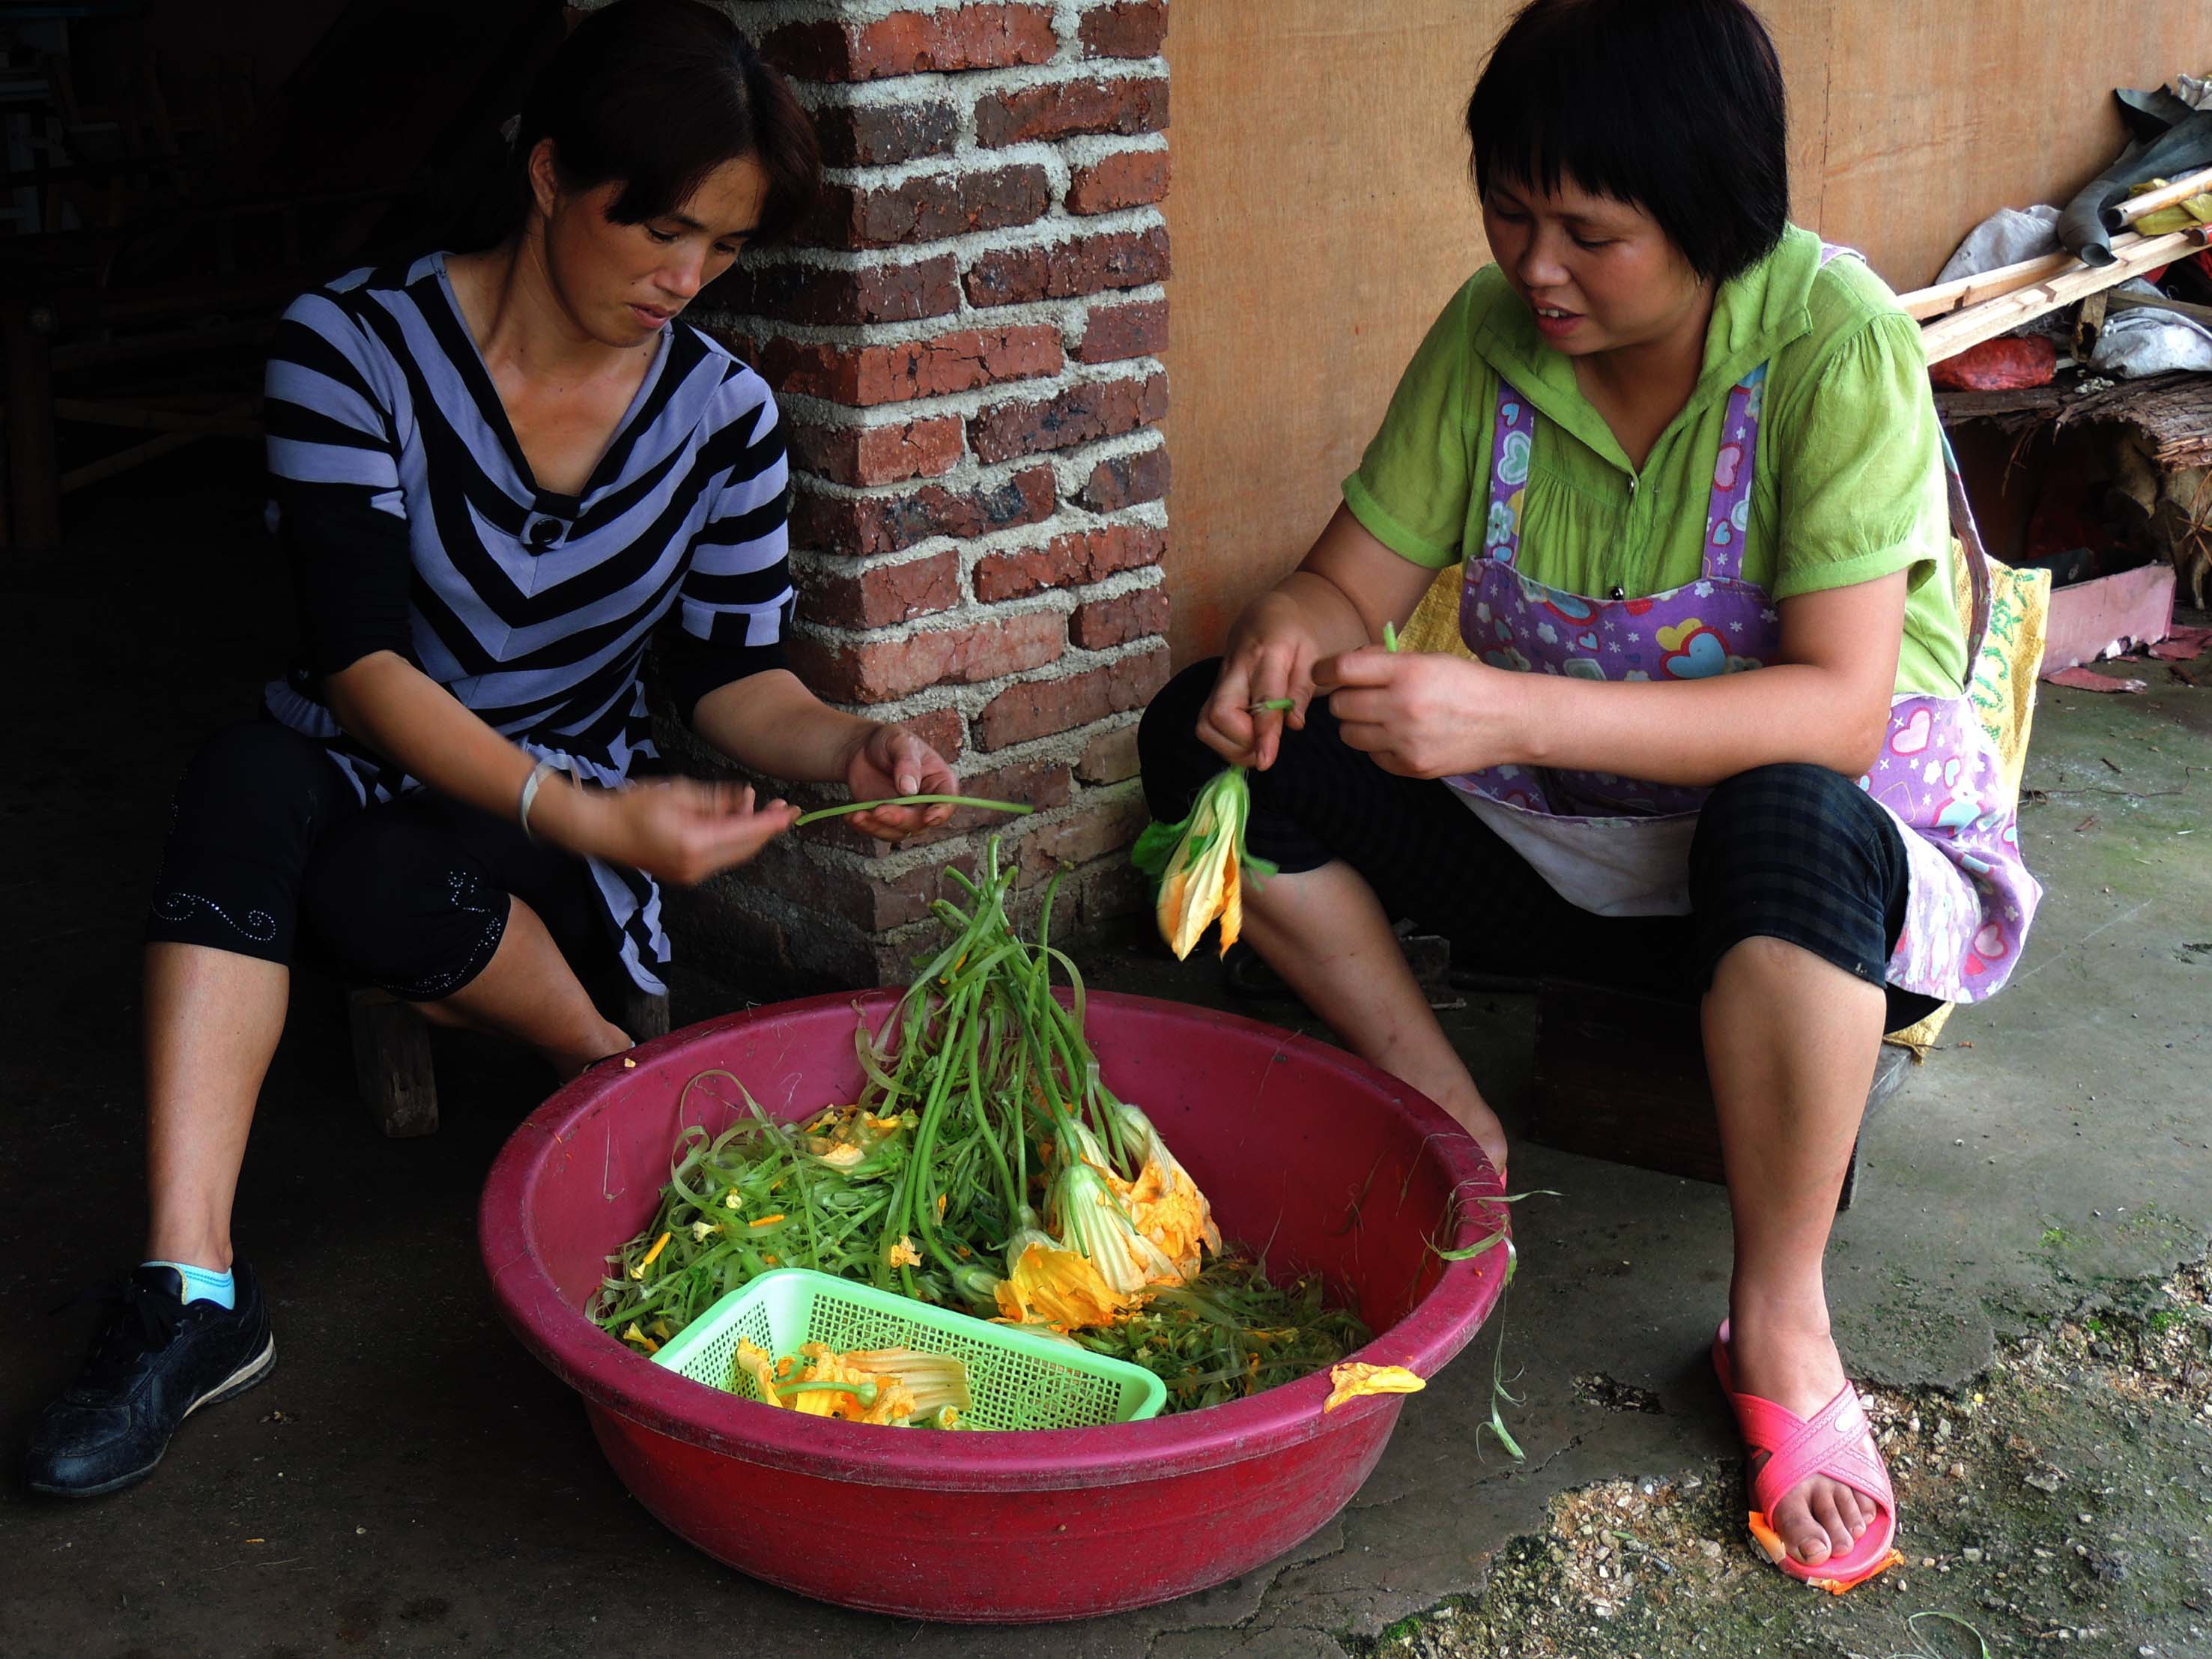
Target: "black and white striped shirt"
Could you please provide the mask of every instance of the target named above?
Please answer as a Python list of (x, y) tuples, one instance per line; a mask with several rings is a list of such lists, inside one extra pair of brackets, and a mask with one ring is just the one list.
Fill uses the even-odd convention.
[[(786, 551), (788, 496), (784, 441), (769, 388), (749, 368), (680, 319), (665, 330), (641, 386), (580, 495), (562, 496), (538, 488), (456, 301), (441, 253), (404, 267), (357, 271), (299, 298), (284, 313), (268, 368), (265, 398), (272, 521), (290, 556), (300, 601), (306, 660), (266, 691), (268, 708), (283, 723), (323, 741), (367, 801), (387, 800), (420, 784), (345, 735), (319, 696), (320, 679), (378, 648), (398, 651), (506, 737), (583, 779), (612, 787), (654, 751), (640, 669), (650, 635), (673, 612), (678, 624), (662, 640), (684, 709), (713, 686), (780, 662), (779, 631), (792, 594)], [(670, 953), (655, 884), (641, 873), (592, 860), (592, 871), (633, 980), (655, 992)]]

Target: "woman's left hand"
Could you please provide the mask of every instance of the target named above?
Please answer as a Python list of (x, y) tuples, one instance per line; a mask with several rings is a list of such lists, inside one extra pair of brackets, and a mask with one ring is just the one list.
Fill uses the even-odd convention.
[(1316, 664), (1314, 676), (1317, 694), (1326, 694), (1347, 745), (1370, 754), (1382, 769), (1410, 777), (1441, 778), (1520, 759), (1526, 751), (1521, 676), (1474, 661), (1436, 653), (1389, 652), (1368, 646)]
[[(854, 747), (844, 768), (845, 780), (854, 800), (865, 800), (921, 793), (950, 794), (957, 793), (957, 781), (948, 763), (916, 735), (897, 726), (877, 725), (871, 727)], [(939, 804), (926, 807), (884, 808), (850, 815), (848, 823), (880, 839), (894, 841), (947, 821), (954, 809)]]

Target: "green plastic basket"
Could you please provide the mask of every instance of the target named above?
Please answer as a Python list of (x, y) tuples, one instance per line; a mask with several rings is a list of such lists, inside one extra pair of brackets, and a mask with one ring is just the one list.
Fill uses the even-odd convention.
[(764, 1273), (719, 1300), (653, 1356), (653, 1362), (693, 1380), (756, 1401), (760, 1397), (755, 1382), (734, 1364), (738, 1342), (746, 1340), (772, 1357), (796, 1356), (804, 1343), (818, 1342), (841, 1352), (901, 1346), (957, 1358), (966, 1364), (973, 1404), (960, 1415), (968, 1427), (994, 1430), (1072, 1428), (1151, 1418), (1165, 1401), (1164, 1384), (1140, 1366), (1012, 1327), (997, 1325), (877, 1288), (805, 1269), (785, 1268)]

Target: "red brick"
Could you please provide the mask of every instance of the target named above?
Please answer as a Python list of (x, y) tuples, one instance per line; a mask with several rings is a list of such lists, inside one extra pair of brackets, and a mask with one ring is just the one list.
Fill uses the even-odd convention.
[(1076, 296), (1109, 289), (1139, 287), (1166, 280), (1170, 270), (1168, 233), (1163, 225), (1139, 231), (1121, 231), (1073, 237), (1052, 244), (990, 251), (978, 257), (966, 275), (965, 288), (969, 301), (976, 306), (994, 306)]
[(1051, 200), (1048, 178), (1042, 167), (1019, 166), (975, 171), (949, 171), (917, 176), (883, 186), (827, 185), (800, 232), (803, 240), (820, 246), (853, 249), (936, 240), (966, 233), (1008, 228), (1033, 222), (1047, 210)]
[[(968, 774), (960, 778), (960, 792), (974, 797), (1030, 805), (1036, 812), (1048, 811), (1068, 802), (1073, 788), (1069, 766), (1061, 761), (1027, 761)], [(902, 847), (930, 846), (976, 829), (1005, 830), (1010, 821), (1006, 815), (978, 809), (957, 809), (944, 825), (907, 837)], [(805, 836), (818, 836), (823, 842), (878, 857), (892, 849), (846, 824), (842, 819), (830, 819), (799, 833)]]
[(839, 167), (890, 165), (952, 151), (959, 129), (957, 112), (951, 102), (935, 100), (909, 103), (832, 103), (812, 112), (825, 163)]
[(1085, 783), (1102, 784), (1118, 782), (1139, 775), (1139, 762), (1137, 743), (1138, 726), (1133, 722), (1098, 732), (1089, 739), (1075, 769), (1077, 777)]
[(921, 629), (899, 641), (875, 638), (824, 640), (805, 633), (793, 635), (787, 647), (799, 676), (823, 699), (862, 705), (893, 701), (935, 684), (978, 683), (1042, 666), (1056, 659), (1065, 648), (1065, 620), (1057, 613), (1040, 611), (947, 629)]
[(842, 82), (927, 72), (1012, 67), (1048, 62), (1058, 48), (1050, 6), (1024, 4), (978, 4), (928, 12), (900, 12), (865, 23), (823, 21), (792, 24), (770, 30), (761, 40), (762, 52), (772, 61), (800, 78)]
[(932, 483), (897, 493), (854, 497), (825, 495), (801, 486), (796, 493), (791, 536), (801, 547), (856, 556), (896, 552), (938, 535), (967, 538), (1049, 518), (1056, 507), (1056, 482), (1049, 465), (1024, 470), (995, 483), (962, 491)]
[(1059, 537), (1042, 547), (990, 555), (977, 562), (973, 579), (976, 597), (987, 603), (1021, 596), (1045, 588), (1085, 585), (1120, 571), (1159, 563), (1165, 550), (1165, 532), (1154, 526), (1118, 523)]
[(1089, 308), (1085, 330), (1075, 353), (1079, 361), (1091, 363), (1157, 355), (1168, 346), (1169, 309), (1166, 300), (1153, 300), (1109, 306), (1093, 306)]
[(935, 555), (894, 564), (872, 564), (861, 572), (832, 572), (804, 567), (800, 568), (801, 613), (810, 621), (836, 627), (863, 629), (887, 627), (953, 607), (960, 602), (959, 556), (950, 550)]
[(945, 474), (957, 465), (965, 453), (964, 422), (955, 415), (869, 426), (788, 422), (786, 429), (793, 459), (801, 469), (838, 483), (857, 486), (873, 486)]
[(1078, 607), (1070, 618), (1070, 637), (1076, 645), (1086, 649), (1106, 649), (1141, 638), (1164, 635), (1169, 619), (1169, 600), (1164, 586), (1155, 586), (1108, 599), (1091, 601)]
[(1060, 331), (1048, 324), (988, 330), (963, 330), (918, 341), (854, 344), (773, 338), (759, 343), (758, 370), (775, 388), (860, 408), (968, 391), (992, 384), (1057, 374), (1065, 364)]
[(1018, 853), (1024, 884), (1048, 878), (1056, 870), (1074, 868), (1131, 844), (1150, 819), (1142, 793), (1133, 790), (1093, 792), (1066, 818), (1039, 828), (1023, 838)]
[(969, 444), (979, 459), (988, 465), (1022, 455), (1072, 447), (1157, 424), (1168, 410), (1168, 383), (1164, 373), (1078, 385), (1047, 398), (994, 404), (981, 410), (969, 421)]
[(980, 97), (974, 109), (977, 143), (988, 148), (1030, 142), (1048, 142), (1091, 133), (1130, 135), (1164, 130), (1168, 125), (1168, 81), (1163, 76), (1118, 76), (1109, 78), (1052, 82)]
[(1167, 33), (1167, 10), (1161, 0), (1137, 0), (1133, 3), (1097, 8), (1084, 14), (1079, 27), (1079, 38), (1086, 57), (1147, 58), (1159, 54)]
[(1124, 657), (1095, 669), (1055, 679), (1021, 681), (994, 697), (971, 722), (971, 738), (976, 750), (988, 751), (1077, 728), (1145, 705), (1165, 684), (1169, 674), (1169, 653), (1164, 643), (1156, 649)]
[(1171, 172), (1170, 155), (1165, 150), (1139, 150), (1119, 153), (1074, 171), (1064, 203), (1068, 212), (1078, 215), (1097, 214), (1159, 202), (1168, 195)]
[(1171, 483), (1171, 465), (1164, 444), (1132, 454), (1115, 457), (1099, 462), (1074, 498), (1078, 504), (1094, 513), (1106, 514), (1161, 498), (1166, 495)]
[(750, 864), (754, 882), (805, 911), (837, 917), (867, 933), (879, 933), (927, 917), (933, 900), (946, 894), (945, 866), (949, 863), (972, 874), (973, 862), (969, 855), (920, 865), (897, 876), (885, 876), (867, 866), (826, 858), (812, 852), (805, 843), (819, 838), (808, 835), (799, 841), (787, 836), (773, 842)]
[(960, 303), (957, 264), (951, 254), (904, 263), (886, 262), (854, 271), (790, 262), (735, 266), (702, 295), (704, 309), (734, 312), (811, 324), (866, 324), (913, 320), (953, 312)]

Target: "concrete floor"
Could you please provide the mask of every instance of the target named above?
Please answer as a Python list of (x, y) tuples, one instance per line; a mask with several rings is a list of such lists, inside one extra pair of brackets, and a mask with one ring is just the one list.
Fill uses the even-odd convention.
[[(1409, 1406), (1385, 1460), (1351, 1509), (1283, 1562), (1177, 1605), (1058, 1630), (979, 1632), (909, 1624), (815, 1606), (730, 1574), (662, 1530), (623, 1492), (594, 1449), (576, 1403), (499, 1325), (477, 1262), (472, 1201), (487, 1164), (544, 1088), (531, 1064), (460, 1039), (441, 1047), (444, 1127), (429, 1141), (384, 1142), (356, 1105), (337, 996), (305, 984), (264, 1096), (238, 1202), (236, 1237), (263, 1276), (283, 1340), (272, 1382), (189, 1424), (149, 1485), (88, 1505), (29, 1502), (12, 1474), (29, 1416), (76, 1366), (93, 1314), (47, 1309), (133, 1260), (142, 1218), (135, 1045), (137, 927), (175, 772), (207, 728), (247, 708), (287, 629), (282, 584), (237, 468), (138, 475), (137, 499), (93, 504), (65, 558), (0, 556), (0, 603), (19, 620), (5, 672), (18, 720), (0, 819), (0, 890), (11, 947), (0, 960), (0, 1098), (10, 1103), (0, 1177), (0, 1654), (87, 1656), (651, 1652), (714, 1648), (939, 1656), (1344, 1656), (1407, 1641), (1407, 1616), (1471, 1595), (1580, 1489), (1626, 1478), (1729, 1490), (1738, 1452), (1702, 1357), (1724, 1299), (1729, 1235), (1719, 1189), (1524, 1146), (1514, 1179), (1565, 1193), (1520, 1211), (1521, 1273), (1506, 1316), (1523, 1464), (1475, 1437), (1488, 1410), (1490, 1334)], [(2212, 698), (2150, 664), (2146, 696), (2045, 696), (2022, 834), (2051, 896), (2013, 988), (1985, 1010), (1965, 1009), (1870, 1136), (1859, 1203), (1838, 1225), (1831, 1274), (1838, 1335), (1855, 1372), (1905, 1389), (1965, 1389), (2014, 1336), (2130, 1296), (2205, 1253), (2212, 1221)], [(2134, 1451), (2128, 1474), (2179, 1495), (2136, 1544), (2159, 1570), (2138, 1573), (2076, 1651), (2212, 1653), (2191, 1630), (2212, 1601), (2207, 1422), (2179, 1417)], [(1890, 1654), (1910, 1648), (1898, 1601), (1855, 1595), (1835, 1617), (1772, 1574), (1756, 1574), (1730, 1610), (1753, 1633), (1727, 1651)], [(1529, 1000), (1480, 996), (1452, 1023), (1509, 1115), (1529, 1071)], [(1211, 1001), (1213, 974), (1134, 947), (1097, 953), (1099, 983)], [(1577, 1653), (1692, 1652), (1726, 1620), (1631, 1639), (1593, 1629)], [(2032, 1639), (2065, 1609), (1983, 1619), (1995, 1651), (2053, 1651)], [(2089, 1456), (2107, 1431), (2097, 1396), (2077, 1389), (2070, 1434)], [(710, 988), (681, 988), (678, 1020), (716, 1012)], [(763, 1523), (826, 1528), (833, 1517), (791, 1516)]]

